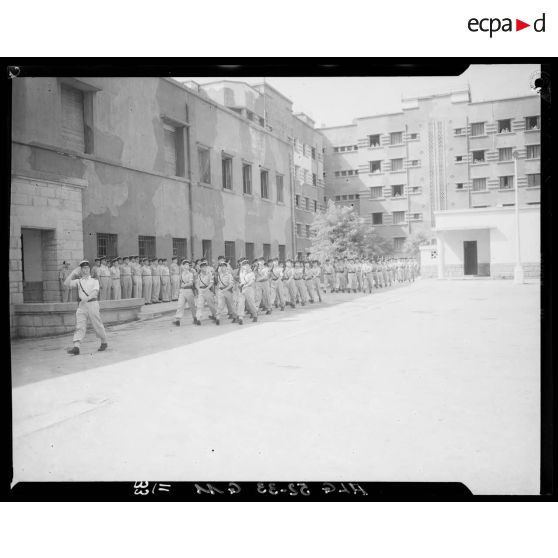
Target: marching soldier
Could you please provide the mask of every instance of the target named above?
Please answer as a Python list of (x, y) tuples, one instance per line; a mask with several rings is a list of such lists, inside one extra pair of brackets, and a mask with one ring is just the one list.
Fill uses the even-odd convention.
[(314, 289), (314, 277), (312, 269), (309, 261), (305, 261), (303, 264), (303, 273), (302, 275), (308, 296), (309, 302), (313, 304), (316, 297)]
[(362, 267), (362, 259), (356, 258), (354, 264), (356, 275), (356, 283), (358, 292), (364, 292), (363, 286)]
[(154, 305), (160, 302), (161, 278), (158, 262), (157, 258), (152, 258), (150, 261), (151, 272), (152, 278), (152, 286), (151, 301)]
[(88, 319), (90, 320), (96, 335), (101, 341), (98, 351), (104, 351), (107, 347), (106, 333), (101, 319), (98, 298), (100, 287), (98, 280), (90, 277), (90, 266), (89, 261), (83, 260), (75, 270), (69, 274), (65, 280), (65, 284), (68, 288), (73, 287), (78, 289), (79, 304), (76, 313), (76, 326), (73, 338), (73, 347), (67, 351), (70, 355), (80, 355), (80, 345), (86, 333)]
[(283, 290), (283, 280), (282, 282), (283, 272), (279, 264), (278, 258), (269, 261), (269, 272), (271, 299), (271, 303), (280, 308), (283, 312), (285, 308), (285, 298)]
[(110, 269), (111, 281), (111, 300), (121, 300), (121, 289), (120, 266), (120, 262), (123, 258), (117, 257), (112, 260), (112, 265)]
[(132, 292), (132, 270), (129, 263), (130, 259), (129, 255), (123, 258), (123, 262), (120, 267), (121, 289), (121, 295), (123, 299), (131, 298)]
[(335, 277), (334, 275), (335, 271), (330, 259), (326, 259), (323, 267), (324, 277), (325, 293), (329, 287), (330, 293), (333, 293), (335, 289)]
[(321, 278), (322, 272), (319, 260), (314, 260), (312, 269), (313, 277), (314, 289), (318, 297), (319, 302), (322, 302), (321, 289)]
[(256, 265), (255, 270), (255, 300), (256, 308), (260, 308), (261, 304), (268, 315), (272, 312), (270, 301), (269, 282), (269, 269), (265, 266), (263, 256), (255, 260)]
[(297, 296), (297, 290), (295, 285), (294, 276), (294, 272), (293, 263), (291, 259), (287, 259), (284, 267), (282, 280), (283, 280), (286, 291), (288, 293), (290, 302), (289, 303), (292, 308), (295, 308)]
[(228, 317), (232, 319), (232, 323), (236, 323), (237, 320), (235, 308), (233, 304), (233, 295), (234, 279), (231, 271), (224, 257), (219, 263), (216, 275), (216, 286), (215, 284), (217, 299), (217, 326), (220, 322), (227, 312)]
[(240, 268), (239, 275), (239, 289), (236, 314), (237, 316), (237, 322), (239, 325), (243, 325), (243, 318), (245, 314), (245, 307), (251, 315), (254, 322), (257, 322), (257, 308), (254, 301), (254, 289), (255, 275), (250, 266), (249, 262), (245, 257), (239, 261)]
[(103, 256), (100, 259), (100, 264), (98, 272), (99, 281), (100, 285), (100, 300), (111, 300), (111, 282), (112, 284), (110, 268), (107, 265), (107, 258)]
[(361, 267), (362, 275), (362, 279), (363, 293), (368, 289), (368, 293), (371, 294), (373, 287), (373, 275), (372, 271), (373, 269), (372, 265), (368, 259), (365, 259), (362, 264), (362, 269)]
[(171, 295), (171, 301), (177, 301), (179, 296), (180, 282), (180, 269), (178, 265), (178, 260), (177, 256), (173, 256), (171, 261), (170, 268)]
[(348, 287), (349, 293), (352, 289), (353, 293), (357, 292), (356, 269), (354, 262), (354, 259), (350, 258), (348, 262), (346, 269), (348, 280)]
[(293, 276), (294, 282), (297, 292), (299, 298), (302, 306), (306, 306), (305, 305), (308, 299), (308, 294), (306, 288), (305, 282), (303, 276), (303, 272), (302, 263), (299, 259), (295, 263)]
[(198, 321), (196, 315), (195, 283), (196, 275), (194, 271), (190, 266), (191, 264), (190, 260), (186, 259), (182, 259), (179, 278), (179, 293), (177, 310), (173, 324), (180, 326), (180, 321), (184, 314), (184, 309), (187, 302), (192, 316), (194, 326), (195, 325), (202, 325)]
[(167, 264), (167, 258), (160, 258), (158, 267), (160, 271), (161, 277), (161, 296), (162, 302), (170, 302), (171, 289), (170, 272), (169, 268)]
[(219, 325), (219, 321), (216, 316), (216, 310), (214, 302), (214, 296), (211, 290), (213, 283), (213, 274), (208, 270), (208, 261), (204, 258), (199, 263), (200, 267), (200, 271), (197, 275), (195, 284), (197, 292), (198, 292), (196, 300), (196, 313), (197, 325), (201, 325), (201, 318), (203, 314), (204, 305), (207, 304), (210, 312), (209, 318), (215, 321), (217, 326)]

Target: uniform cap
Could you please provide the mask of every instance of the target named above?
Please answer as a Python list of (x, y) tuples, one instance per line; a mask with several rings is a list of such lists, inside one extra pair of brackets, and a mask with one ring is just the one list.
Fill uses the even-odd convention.
[(127, 260), (130, 259), (130, 256), (125, 256), (124, 255), (123, 260)]
[(91, 265), (90, 264), (89, 261), (84, 259), (85, 260), (82, 260), (79, 264), (80, 267), (87, 266)]
[(199, 264), (202, 265), (207, 265), (208, 263), (207, 259), (203, 258), (204, 259), (199, 260)]
[(178, 260), (178, 257), (176, 256), (174, 256), (170, 259), (173, 260)]
[(182, 260), (181, 264), (187, 263), (189, 264), (192, 262), (189, 259), (185, 258), (183, 259)]
[(96, 262), (100, 262), (101, 260), (101, 258), (99, 257), (97, 257), (93, 260)]

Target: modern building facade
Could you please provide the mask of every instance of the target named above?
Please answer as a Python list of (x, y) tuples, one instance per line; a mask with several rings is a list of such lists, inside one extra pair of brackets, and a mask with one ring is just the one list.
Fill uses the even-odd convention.
[(421, 232), (435, 239), (436, 212), (479, 208), (510, 207), (514, 204), (514, 173), (513, 152), (519, 156), (517, 184), (520, 190), (519, 205), (528, 207), (539, 206), (540, 199), (540, 99), (537, 95), (493, 101), (472, 102), (468, 90), (440, 95), (403, 99), (401, 113), (356, 118), (351, 125), (321, 129), (325, 139), (326, 196), (341, 204), (354, 206), (382, 236), (392, 241), (395, 253), (401, 250), (406, 239), (415, 232)]

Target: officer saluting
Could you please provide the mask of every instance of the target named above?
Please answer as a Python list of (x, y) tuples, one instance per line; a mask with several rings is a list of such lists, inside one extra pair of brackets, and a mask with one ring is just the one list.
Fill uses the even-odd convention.
[(67, 352), (73, 355), (80, 355), (80, 344), (86, 334), (87, 322), (88, 317), (91, 322), (96, 335), (101, 341), (98, 351), (103, 351), (107, 348), (106, 333), (101, 319), (98, 298), (100, 288), (99, 281), (90, 276), (90, 265), (88, 260), (82, 260), (79, 265), (68, 277), (64, 283), (69, 287), (77, 287), (80, 301), (76, 313), (76, 327), (73, 339), (74, 347)]

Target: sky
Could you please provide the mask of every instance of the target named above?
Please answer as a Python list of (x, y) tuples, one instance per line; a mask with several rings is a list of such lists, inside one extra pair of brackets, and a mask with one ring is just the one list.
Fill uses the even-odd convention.
[[(530, 89), (531, 75), (541, 69), (539, 64), (500, 64), (498, 65), (471, 65), (461, 76), (453, 77), (322, 77), (265, 77), (267, 82), (293, 101), (293, 112), (304, 112), (316, 122), (316, 127), (325, 127), (349, 124), (357, 117), (396, 112), (401, 110), (401, 98), (447, 92), (458, 89), (466, 89), (469, 83), (472, 101), (480, 101), (536, 94)], [(191, 79), (201, 84), (223, 79), (223, 77), (189, 77), (177, 79)], [(264, 77), (242, 77), (240, 78), (226, 78), (236, 81), (243, 81), (251, 84), (263, 82)]]

